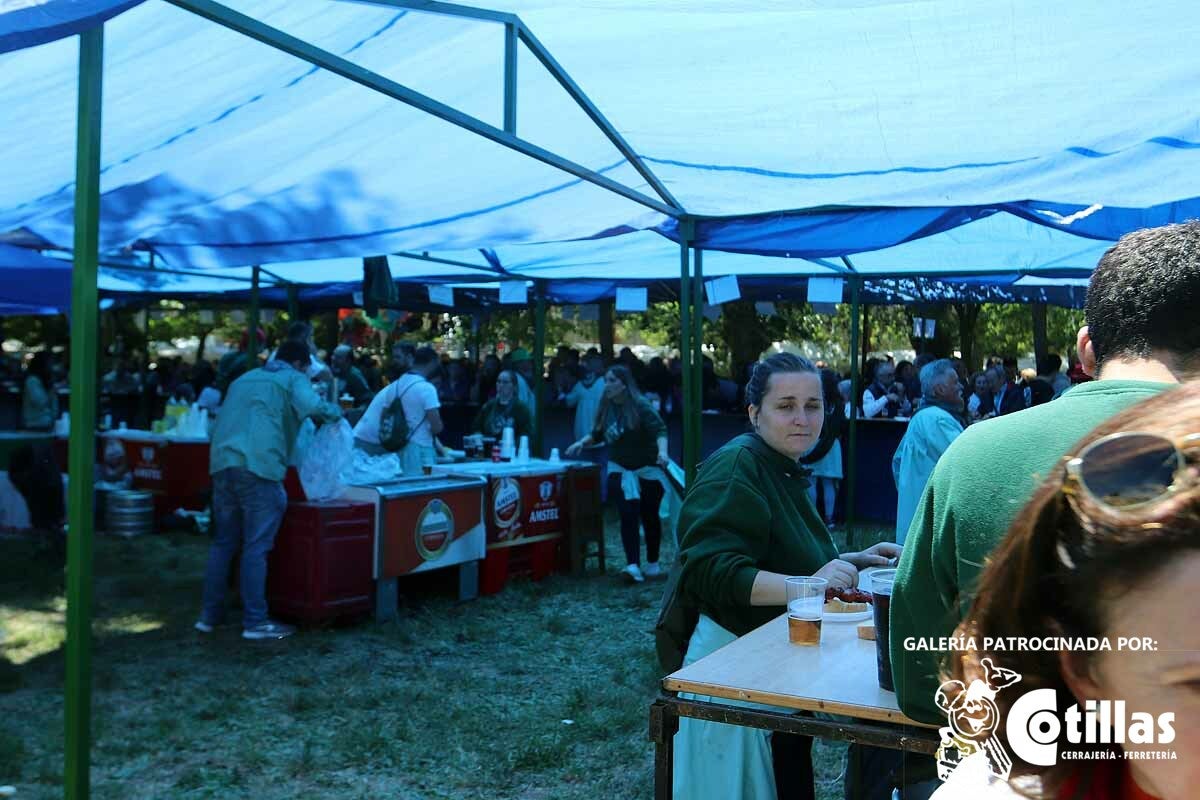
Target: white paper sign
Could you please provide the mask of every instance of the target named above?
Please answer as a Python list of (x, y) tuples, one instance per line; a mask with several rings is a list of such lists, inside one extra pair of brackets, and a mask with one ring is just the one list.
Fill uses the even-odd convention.
[(807, 296), (808, 302), (813, 304), (820, 303), (842, 303), (844, 279), (837, 278), (813, 277), (808, 279)]
[(499, 284), (499, 300), (501, 304), (518, 304), (523, 305), (527, 304), (527, 289), (525, 281), (506, 281)]
[(767, 316), (773, 316), (777, 313), (775, 303), (770, 301), (760, 301), (755, 303), (756, 312), (760, 315)]
[(711, 322), (715, 322), (721, 317), (721, 306), (709, 304), (705, 303), (702, 312), (703, 316)]
[(201, 324), (213, 324), (215, 321), (215, 315), (212, 310), (204, 309), (206, 310), (199, 310), (198, 317)]
[(454, 295), (453, 288), (449, 286), (439, 285), (428, 285), (428, 293), (430, 302), (436, 304), (453, 307), (454, 303)]
[(361, 307), (364, 303), (364, 296), (362, 291), (353, 292), (352, 301), (357, 307)]
[(920, 318), (913, 318), (913, 338), (923, 338), (924, 323), (924, 319)]
[(276, 314), (276, 309), (262, 309), (260, 312), (260, 321), (268, 325), (274, 321)]
[(936, 323), (936, 319), (924, 319), (924, 338), (931, 339), (935, 337)]
[(738, 300), (741, 296), (737, 276), (725, 276), (704, 282), (708, 304), (717, 305)]
[(246, 323), (246, 315), (245, 311), (238, 309), (230, 312), (230, 318), (233, 323), (239, 325)]
[(576, 319), (581, 322), (599, 322), (599, 307), (593, 303), (589, 305), (581, 305), (576, 307)]
[(627, 312), (645, 312), (648, 306), (647, 289), (636, 287), (618, 287), (616, 291), (616, 310)]

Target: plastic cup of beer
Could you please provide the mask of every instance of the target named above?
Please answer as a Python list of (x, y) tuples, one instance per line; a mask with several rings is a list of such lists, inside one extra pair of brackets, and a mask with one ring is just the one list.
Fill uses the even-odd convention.
[(873, 613), (876, 632), (877, 666), (877, 676), (880, 687), (889, 691), (894, 691), (890, 658), (889, 626), (890, 622), (890, 602), (896, 571), (895, 569), (881, 569), (870, 573), (870, 581), (873, 598)]
[(808, 645), (820, 645), (824, 599), (828, 581), (822, 578), (804, 576), (785, 578), (787, 598), (789, 641), (793, 644)]

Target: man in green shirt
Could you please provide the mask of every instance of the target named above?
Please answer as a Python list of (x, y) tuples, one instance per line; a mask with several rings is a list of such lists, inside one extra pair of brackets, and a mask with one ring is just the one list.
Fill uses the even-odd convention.
[(231, 384), (213, 430), (210, 454), (210, 473), (213, 479), (213, 505), (214, 536), (205, 573), (203, 613), (195, 629), (208, 634), (221, 621), (225, 611), (225, 592), (232, 560), (240, 547), (240, 588), (243, 606), (243, 639), (277, 639), (290, 635), (295, 629), (268, 619), (265, 593), (267, 558), (288, 503), (282, 484), (301, 423), (307, 416), (326, 423), (340, 420), (340, 408), (317, 397), (305, 372), (309, 364), (309, 350), (302, 342), (285, 341), (265, 367), (247, 372)]
[(1200, 296), (1200, 222), (1135, 231), (1125, 236), (1103, 256), (1089, 283), (1085, 326), (1078, 334), (1077, 347), (1084, 370), (1097, 380), (1074, 387), (1052, 402), (971, 426), (947, 450), (935, 468), (909, 530), (891, 601), (890, 642), (893, 677), (899, 705), (906, 715), (924, 722), (945, 724), (946, 717), (934, 704), (941, 659), (954, 654), (917, 647), (936, 645), (938, 637), (950, 637), (969, 606), (979, 572), (1017, 514), (1074, 443), (1114, 414), (1200, 373), (1200, 324), (1195, 315)]

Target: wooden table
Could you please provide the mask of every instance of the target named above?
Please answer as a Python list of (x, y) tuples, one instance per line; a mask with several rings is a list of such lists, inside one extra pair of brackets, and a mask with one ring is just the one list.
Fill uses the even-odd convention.
[[(786, 613), (702, 659), (664, 678), (663, 695), (651, 706), (650, 733), (656, 748), (655, 771), (655, 800), (671, 800), (673, 773), (673, 740), (679, 716), (929, 754), (934, 754), (939, 742), (936, 728), (907, 718), (899, 709), (894, 693), (878, 687), (875, 641), (858, 639), (857, 626), (866, 622), (824, 622), (820, 646), (793, 645), (788, 640)], [(713, 702), (680, 699), (678, 691), (776, 706), (780, 711), (762, 711)], [(814, 718), (794, 711), (834, 714), (852, 718), (850, 722)]]

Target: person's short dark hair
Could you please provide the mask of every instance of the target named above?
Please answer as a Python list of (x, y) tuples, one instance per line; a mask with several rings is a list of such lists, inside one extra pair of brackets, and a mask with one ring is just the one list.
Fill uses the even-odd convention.
[(308, 321), (293, 321), (287, 328), (285, 340), (306, 343), (312, 330), (312, 326)]
[(1037, 366), (1037, 373), (1040, 375), (1047, 375), (1056, 373), (1060, 371), (1062, 364), (1062, 358), (1056, 354), (1051, 353), (1039, 360)]
[(413, 360), (414, 366), (424, 366), (433, 363), (440, 363), (440, 359), (437, 353), (432, 347), (425, 346), (416, 349), (413, 356)]
[(297, 362), (309, 363), (310, 355), (307, 345), (302, 341), (288, 339), (281, 343), (275, 354), (275, 359), (290, 364), (294, 364)]
[(1190, 367), (1200, 362), (1200, 325), (1192, 324), (1200, 299), (1200, 222), (1189, 222), (1139, 230), (1125, 235), (1103, 255), (1089, 282), (1085, 312), (1090, 337), (1098, 366), (1112, 358), (1147, 358), (1156, 350), (1167, 351), (1182, 359), (1185, 366)]
[(783, 373), (811, 373), (820, 376), (817, 368), (805, 358), (789, 353), (778, 353), (756, 363), (753, 372), (745, 390), (746, 405), (760, 406), (769, 388), (769, 381), (772, 375)]
[(1009, 356), (1003, 358), (1002, 363), (1003, 367), (1006, 368), (1019, 369), (1019, 363), (1016, 357)]
[(913, 365), (918, 377), (920, 372), (923, 367), (937, 360), (937, 357), (929, 353), (922, 353), (916, 357)]

